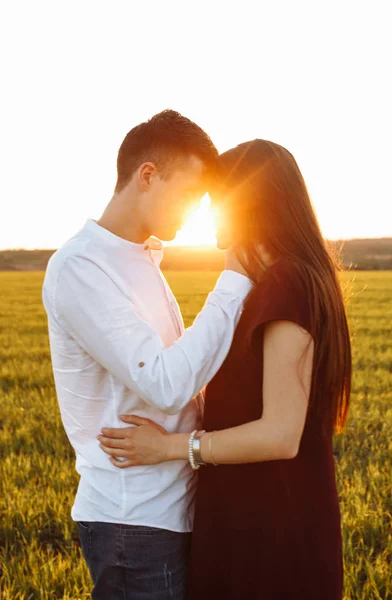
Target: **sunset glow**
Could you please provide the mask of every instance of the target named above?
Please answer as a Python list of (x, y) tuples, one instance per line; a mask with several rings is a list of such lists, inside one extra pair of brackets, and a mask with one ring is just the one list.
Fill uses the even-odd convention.
[(177, 234), (176, 239), (166, 245), (194, 246), (215, 246), (216, 242), (215, 229), (216, 225), (214, 215), (210, 205), (210, 199), (207, 195), (202, 198), (199, 207), (190, 213), (183, 227)]
[[(326, 3), (322, 10), (316, 2), (286, 2), (283, 10), (280, 2), (224, 4), (224, 28), (221, 2), (195, 3), (191, 10), (191, 28), (181, 2), (147, 4), (128, 2), (52, 2), (23, 2), (23, 19), (19, 2), (5, 2), (1, 21), (4, 25), (0, 41), (7, 59), (1, 81), (6, 92), (2, 97), (0, 151), (2, 170), (0, 181), (1, 214), (0, 225), (0, 248), (58, 248), (83, 226), (87, 218), (99, 219), (112, 196), (116, 180), (116, 157), (124, 136), (133, 127), (168, 107), (178, 111), (205, 129), (220, 154), (244, 141), (260, 138), (279, 143), (294, 154), (305, 180), (324, 235), (328, 240), (392, 236), (390, 158), (389, 143), (392, 134), (391, 97), (389, 78), (391, 47), (388, 4), (348, 2)], [(209, 246), (215, 243), (214, 222), (206, 199), (198, 209), (192, 213), (172, 244)], [(152, 77), (146, 65), (156, 65), (159, 53), (159, 66)], [(144, 26), (147, 22), (150, 43), (146, 44)], [(129, 23), (140, 23), (129, 36)]]

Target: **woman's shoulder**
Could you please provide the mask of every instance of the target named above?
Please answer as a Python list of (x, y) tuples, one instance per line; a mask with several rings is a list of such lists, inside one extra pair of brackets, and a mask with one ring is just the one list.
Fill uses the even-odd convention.
[(276, 320), (287, 320), (294, 321), (309, 329), (310, 313), (310, 305), (306, 271), (293, 261), (285, 257), (274, 262), (266, 271), (263, 278), (253, 289), (249, 295), (246, 307), (248, 314), (252, 314), (260, 323)]
[(303, 269), (295, 262), (287, 258), (281, 258), (268, 267), (261, 281), (254, 287), (253, 292), (255, 296), (261, 296), (265, 294), (271, 295), (272, 293), (278, 296), (283, 296), (288, 292), (295, 292), (303, 295), (306, 290), (305, 277)]

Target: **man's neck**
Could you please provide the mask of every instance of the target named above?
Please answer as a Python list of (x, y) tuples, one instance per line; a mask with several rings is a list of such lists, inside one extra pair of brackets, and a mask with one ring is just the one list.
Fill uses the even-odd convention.
[(125, 211), (116, 197), (113, 197), (99, 220), (97, 220), (97, 224), (114, 234), (128, 241), (135, 243), (142, 243), (151, 235), (141, 225), (137, 215), (137, 210), (131, 207)]

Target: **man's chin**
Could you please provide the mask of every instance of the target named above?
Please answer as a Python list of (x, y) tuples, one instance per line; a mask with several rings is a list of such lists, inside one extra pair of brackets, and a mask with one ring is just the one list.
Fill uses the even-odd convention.
[(177, 230), (173, 232), (172, 230), (170, 231), (163, 231), (155, 235), (159, 238), (159, 239), (165, 242), (170, 242), (174, 240), (177, 234)]

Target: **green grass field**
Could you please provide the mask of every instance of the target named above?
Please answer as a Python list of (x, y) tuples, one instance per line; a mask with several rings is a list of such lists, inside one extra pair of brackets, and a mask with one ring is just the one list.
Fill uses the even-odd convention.
[[(41, 302), (42, 273), (0, 272), (0, 416), (0, 596), (1, 600), (34, 599), (83, 599), (89, 597), (90, 579), (80, 552), (76, 528), (69, 515), (77, 483), (73, 453), (61, 425), (52, 377), (45, 315)], [(392, 503), (391, 483), (392, 417), (392, 272), (345, 273), (343, 280), (351, 291), (349, 309), (350, 325), (353, 336), (354, 374), (351, 414), (346, 431), (336, 439), (336, 461), (343, 522), (345, 562), (345, 600), (392, 600), (392, 540), (391, 525)], [(167, 277), (180, 303), (187, 326), (191, 323), (216, 279), (217, 272), (168, 272)]]

